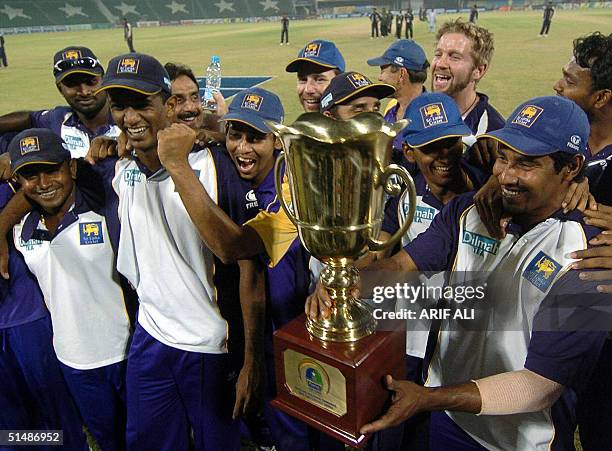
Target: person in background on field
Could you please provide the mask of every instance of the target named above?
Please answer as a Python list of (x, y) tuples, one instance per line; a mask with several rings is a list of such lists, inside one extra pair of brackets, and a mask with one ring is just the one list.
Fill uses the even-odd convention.
[(379, 27), (379, 25), (381, 21), (381, 17), (380, 13), (378, 13), (376, 8), (373, 8), (372, 13), (369, 15), (371, 23), (371, 38), (375, 38), (374, 37), (378, 38), (380, 34)]
[(401, 39), (402, 26), (403, 24), (404, 17), (401, 11), (401, 9), (395, 17), (396, 35), (396, 39)]
[(132, 26), (125, 17), (124, 19), (123, 17), (124, 39), (127, 43), (130, 52), (134, 54), (135, 50), (133, 46), (133, 37)]
[(553, 16), (555, 12), (552, 1), (549, 0), (543, 11), (543, 21), (539, 36), (537, 37), (547, 37), (550, 27)]
[(476, 23), (476, 21), (478, 18), (479, 12), (478, 14), (478, 9), (476, 4), (474, 4), (470, 11), (470, 13), (469, 22), (474, 23)]
[(436, 13), (435, 9), (429, 9), (427, 12), (428, 29), (430, 33), (436, 32), (435, 31), (436, 27)]
[(4, 36), (0, 31), (0, 67), (8, 67), (7, 59), (5, 49), (5, 41)]
[(413, 25), (414, 15), (411, 9), (408, 9), (404, 15), (405, 27), (405, 38), (408, 39), (413, 39)]
[(284, 44), (289, 45), (288, 28), (289, 30), (289, 19), (287, 15), (288, 14), (283, 14), (281, 21), (282, 28), (281, 35), (280, 45)]

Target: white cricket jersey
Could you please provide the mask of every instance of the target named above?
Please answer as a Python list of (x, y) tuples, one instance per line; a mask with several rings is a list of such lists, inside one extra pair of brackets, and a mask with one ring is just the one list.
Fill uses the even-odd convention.
[[(71, 154), (71, 158), (82, 158), (86, 156), (89, 150), (90, 144), (90, 139), (89, 134), (74, 124), (73, 114), (75, 113), (69, 112), (64, 116), (61, 127), (61, 136)], [(119, 135), (121, 131), (115, 124), (109, 125), (108, 129), (101, 135), (109, 138), (116, 139)]]
[[(53, 343), (58, 359), (67, 366), (80, 370), (86, 370), (106, 366), (126, 359), (131, 327), (118, 274), (115, 268), (115, 256), (111, 243), (105, 217), (92, 211), (76, 214), (73, 209), (65, 215), (71, 218), (67, 223), (63, 223), (51, 241), (42, 220), (29, 226), (36, 229), (29, 240), (22, 240), (22, 230), (28, 226), (28, 218), (35, 213), (30, 213), (14, 229), (14, 240), (16, 248), (22, 253), (29, 268), (36, 277), (51, 315), (54, 335)], [(37, 214), (30, 221), (39, 219)]]
[[(479, 217), (473, 204), (460, 215), (458, 242), (450, 284), (464, 282), (477, 271), (493, 272), (487, 278), (487, 297), (479, 302), (493, 303), (485, 312), (474, 319), (443, 319), (436, 349), (433, 355), (426, 386), (446, 386), (505, 372), (524, 369), (535, 314), (552, 285), (574, 260), (567, 258), (569, 252), (586, 248), (587, 244), (582, 225), (578, 222), (549, 218), (521, 236), (509, 233), (501, 242), (491, 238)], [(521, 449), (547, 450), (555, 435), (550, 409), (538, 412), (501, 416), (479, 416), (458, 412), (446, 412), (461, 428), (486, 448), (498, 450)], [(463, 330), (462, 323), (468, 331)]]
[[(215, 270), (213, 254), (203, 243), (181, 200), (171, 177), (164, 168), (147, 177), (135, 160), (119, 160), (116, 165), (113, 186), (119, 197), (119, 218), (121, 222), (121, 232), (118, 253), (118, 269), (136, 289), (140, 302), (138, 322), (155, 339), (169, 346), (186, 351), (209, 353), (227, 353), (227, 323), (221, 315), (216, 302), (217, 294), (213, 279)], [(204, 187), (214, 202), (218, 203), (217, 180), (217, 170), (210, 151), (206, 149), (189, 153), (189, 162)]]

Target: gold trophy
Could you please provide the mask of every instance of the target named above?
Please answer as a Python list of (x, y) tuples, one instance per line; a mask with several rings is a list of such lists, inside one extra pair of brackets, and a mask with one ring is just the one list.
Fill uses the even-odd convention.
[[(378, 381), (384, 374), (396, 371), (401, 375), (406, 335), (402, 332), (375, 332), (377, 323), (367, 305), (350, 294), (359, 281), (359, 274), (353, 262), (369, 250), (378, 251), (393, 245), (409, 229), (416, 205), (415, 187), (411, 177), (404, 168), (390, 163), (393, 138), (408, 122), (403, 120), (391, 125), (377, 113), (363, 113), (348, 121), (336, 121), (318, 113), (305, 113), (290, 126), (267, 122), (275, 135), (281, 140), (284, 152), (277, 159), (275, 169), (275, 183), (281, 206), (297, 228), (301, 242), (310, 253), (325, 264), (319, 280), (329, 292), (333, 303), (330, 316), (325, 319), (306, 319), (306, 329), (301, 317), (279, 330), (275, 336), (275, 348), (278, 398), (273, 402), (276, 406), (352, 446), (361, 446), (365, 438), (358, 433), (360, 427), (381, 411), (387, 395)], [(399, 195), (400, 187), (391, 175), (401, 178), (410, 195), (409, 218), (389, 240), (382, 242), (378, 240), (384, 214), (384, 193)], [(284, 160), (291, 194), (291, 206), (282, 197), (281, 166)], [(311, 336), (323, 341), (313, 341)]]

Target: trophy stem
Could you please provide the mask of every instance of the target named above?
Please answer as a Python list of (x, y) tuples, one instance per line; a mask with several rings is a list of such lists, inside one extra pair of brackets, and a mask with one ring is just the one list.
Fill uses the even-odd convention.
[(368, 307), (365, 303), (351, 295), (351, 290), (359, 283), (359, 271), (354, 267), (352, 259), (345, 258), (329, 259), (321, 273), (320, 278), (321, 283), (329, 292), (332, 301), (331, 314), (327, 319), (308, 319), (306, 325), (309, 332), (315, 337), (325, 341), (342, 342), (354, 342), (374, 332), (377, 324)]

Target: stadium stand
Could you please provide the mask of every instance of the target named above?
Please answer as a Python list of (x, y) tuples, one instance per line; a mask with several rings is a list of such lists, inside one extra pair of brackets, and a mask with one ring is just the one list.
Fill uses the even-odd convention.
[(115, 24), (125, 17), (132, 22), (148, 21), (172, 22), (181, 20), (247, 17), (258, 17), (277, 16), (283, 13), (293, 14), (294, 6), (292, 0), (212, 0), (204, 2), (195, 0), (45, 0), (33, 0), (9, 1), (0, 0), (0, 28), (71, 25), (84, 24)]

